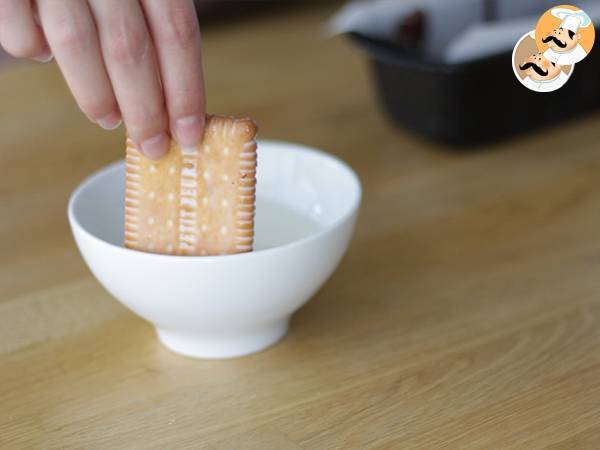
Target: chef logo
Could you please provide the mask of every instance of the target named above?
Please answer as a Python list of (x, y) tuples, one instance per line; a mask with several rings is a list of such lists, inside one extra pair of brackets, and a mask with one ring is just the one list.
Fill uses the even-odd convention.
[(551, 61), (561, 65), (570, 65), (580, 63), (592, 49), (595, 38), (595, 32), (593, 24), (588, 14), (576, 7), (570, 6), (559, 6), (549, 9), (540, 19), (536, 28), (536, 39), (539, 49), (544, 52), (544, 56)]
[(512, 60), (515, 74), (518, 80), (526, 87), (537, 92), (551, 92), (559, 89), (566, 84), (573, 72), (575, 65), (585, 59), (593, 47), (595, 36), (594, 26), (590, 17), (582, 10), (576, 7), (567, 5), (560, 5), (552, 8), (542, 15), (535, 30), (522, 37), (515, 47)]
[(574, 65), (561, 65), (547, 58), (544, 52), (540, 51), (536, 43), (536, 32), (533, 31), (523, 36), (513, 51), (513, 69), (518, 80), (526, 87), (536, 92), (552, 92), (557, 90), (566, 84), (574, 70)]

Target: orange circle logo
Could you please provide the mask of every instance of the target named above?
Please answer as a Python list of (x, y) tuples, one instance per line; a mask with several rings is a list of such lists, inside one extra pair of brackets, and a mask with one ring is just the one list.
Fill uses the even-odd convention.
[(538, 22), (535, 32), (537, 48), (548, 60), (562, 66), (576, 64), (583, 60), (593, 48), (595, 37), (595, 31), (593, 23), (585, 11), (570, 5), (560, 5), (550, 9), (543, 14)]

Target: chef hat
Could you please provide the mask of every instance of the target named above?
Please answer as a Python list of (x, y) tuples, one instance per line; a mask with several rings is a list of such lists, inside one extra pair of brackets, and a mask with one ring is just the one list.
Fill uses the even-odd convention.
[(554, 16), (562, 20), (561, 24), (561, 28), (571, 31), (575, 33), (581, 28), (588, 27), (591, 23), (591, 19), (584, 11), (580, 10), (576, 10), (576, 11), (565, 8), (554, 8), (551, 12), (553, 16)]

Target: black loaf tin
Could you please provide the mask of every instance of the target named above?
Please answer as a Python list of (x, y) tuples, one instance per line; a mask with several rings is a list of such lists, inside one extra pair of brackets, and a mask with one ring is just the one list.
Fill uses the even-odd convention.
[(600, 107), (600, 51), (598, 39), (589, 55), (575, 67), (570, 80), (559, 90), (549, 93), (539, 93), (531, 91), (519, 83), (514, 74), (512, 66), (512, 52), (502, 54), (462, 64), (452, 65), (428, 61), (389, 42), (381, 41), (356, 33), (350, 33), (350, 38), (370, 59), (380, 99), (385, 110), (394, 122), (439, 142), (454, 146), (472, 146), (509, 137), (515, 134), (546, 126), (587, 113)]

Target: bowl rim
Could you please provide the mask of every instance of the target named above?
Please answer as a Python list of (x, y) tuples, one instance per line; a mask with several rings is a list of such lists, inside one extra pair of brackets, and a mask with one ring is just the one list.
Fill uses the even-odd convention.
[(170, 255), (138, 251), (117, 245), (100, 238), (86, 229), (77, 218), (74, 211), (75, 205), (85, 189), (107, 173), (113, 171), (118, 167), (124, 165), (124, 160), (119, 160), (109, 164), (97, 170), (80, 182), (70, 196), (67, 209), (68, 219), (73, 232), (77, 229), (93, 241), (102, 246), (109, 247), (114, 251), (128, 255), (160, 260), (210, 262), (238, 259), (246, 259), (286, 251), (318, 239), (338, 227), (352, 216), (358, 213), (363, 194), (360, 179), (351, 166), (338, 157), (316, 148), (297, 143), (279, 140), (262, 139), (258, 141), (259, 149), (261, 144), (292, 147), (291, 150), (315, 155), (339, 166), (349, 175), (357, 190), (357, 194), (353, 202), (345, 213), (329, 224), (319, 227), (318, 231), (302, 238), (275, 247), (243, 253), (207, 256)]

